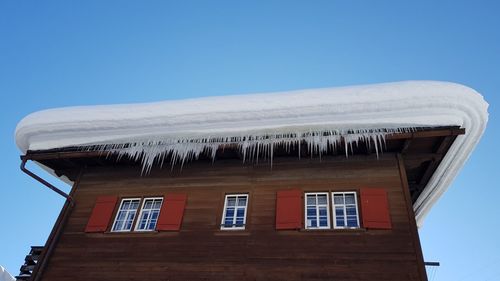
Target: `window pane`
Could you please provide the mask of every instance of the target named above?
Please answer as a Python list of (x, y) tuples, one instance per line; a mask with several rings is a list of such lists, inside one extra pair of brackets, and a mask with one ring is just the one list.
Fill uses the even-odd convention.
[(116, 221), (115, 226), (113, 229), (114, 230), (121, 230), (121, 229), (123, 225), (123, 221)]
[(148, 226), (148, 230), (154, 230), (155, 228), (156, 222), (155, 221), (151, 221)]
[(125, 211), (121, 211), (118, 213), (117, 220), (124, 220), (126, 215), (126, 212)]
[(134, 200), (131, 205), (130, 209), (137, 210), (137, 209), (139, 205), (139, 200)]
[(307, 195), (307, 205), (316, 205), (316, 199), (315, 195)]
[(143, 230), (144, 230), (147, 224), (147, 213), (145, 216), (143, 213), (141, 220), (138, 222), (140, 223), (138, 229)]
[(344, 199), (342, 194), (338, 194), (334, 195), (334, 204), (337, 205), (343, 205), (344, 203)]
[(343, 217), (344, 215), (344, 211), (343, 207), (336, 207), (335, 210), (335, 215), (338, 216)]
[(245, 209), (242, 208), (238, 208), (237, 211), (237, 215), (236, 213), (237, 218), (241, 218), (244, 217)]
[(319, 225), (316, 223), (316, 219), (307, 219), (307, 226), (310, 227), (316, 227)]
[(233, 221), (233, 219), (231, 218), (226, 218), (224, 224), (225, 227), (232, 227)]
[(236, 221), (236, 223), (235, 223), (237, 227), (239, 227), (243, 226), (243, 218), (240, 219), (239, 217)]
[(152, 200), (146, 200), (145, 204), (144, 205), (144, 209), (151, 209), (153, 201), (152, 203)]
[(307, 210), (307, 216), (316, 216), (316, 208), (314, 207), (308, 207)]
[(235, 206), (236, 201), (236, 197), (228, 197), (227, 202), (227, 206)]
[(153, 208), (156, 209), (160, 209), (162, 201), (163, 200), (157, 200), (159, 201), (155, 201), (154, 206)]
[(230, 218), (234, 217), (234, 208), (228, 208), (226, 211), (226, 218)]
[(339, 227), (343, 227), (344, 225), (344, 219), (341, 219), (337, 218), (336, 221), (336, 225)]
[(327, 215), (327, 211), (326, 207), (320, 207), (319, 210), (319, 215), (321, 216), (325, 216)]
[(327, 204), (327, 195), (318, 195), (318, 204), (323, 205)]
[(359, 226), (357, 224), (357, 219), (355, 218), (348, 218), (347, 221), (347, 226), (350, 227), (355, 227)]
[(157, 219), (158, 215), (158, 211), (153, 211), (151, 215), (151, 218), (152, 220)]
[(127, 216), (126, 220), (129, 221), (133, 221), (135, 217), (135, 211), (129, 211), (127, 215)]
[(325, 217), (321, 217), (319, 221), (319, 226), (324, 227), (326, 227), (328, 225), (327, 220), (327, 218)]
[(126, 200), (128, 201), (124, 201), (122, 207), (123, 210), (125, 210), (129, 209), (130, 203), (130, 201)]
[(238, 200), (238, 206), (244, 206), (242, 207), (246, 206), (246, 202), (247, 198), (245, 197), (239, 197)]
[(352, 206), (348, 206), (350, 207), (346, 207), (346, 213), (349, 217), (349, 215), (353, 215), (356, 216), (356, 207)]
[(345, 197), (345, 204), (355, 204), (354, 194), (346, 194)]
[(144, 211), (142, 214), (141, 220), (146, 220), (149, 214), (149, 211)]

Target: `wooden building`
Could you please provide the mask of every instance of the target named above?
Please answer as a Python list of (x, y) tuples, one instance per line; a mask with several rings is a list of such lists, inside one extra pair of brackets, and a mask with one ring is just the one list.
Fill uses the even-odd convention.
[(68, 195), (58, 190), (67, 200), (33, 272), (31, 280), (427, 280), (417, 228), (432, 205), (446, 189), (479, 140), (487, 123), (487, 105), (478, 93), (461, 85), (439, 82), (402, 82), (398, 83), (274, 94), (211, 98), (138, 105), (57, 109), (33, 114), (22, 120), (17, 129), (17, 142), (24, 155), (22, 169), (51, 188), (56, 188), (24, 168), (27, 161), (34, 161), (74, 186)]

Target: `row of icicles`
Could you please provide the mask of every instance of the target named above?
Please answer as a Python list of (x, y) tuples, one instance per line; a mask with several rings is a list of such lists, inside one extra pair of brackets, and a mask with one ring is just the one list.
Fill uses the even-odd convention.
[(416, 128), (406, 128), (362, 129), (340, 131), (339, 130), (299, 132), (285, 134), (281, 133), (261, 135), (250, 135), (226, 137), (180, 138), (164, 138), (141, 140), (131, 140), (116, 144), (101, 144), (83, 147), (84, 150), (98, 150), (107, 155), (118, 155), (118, 160), (123, 157), (142, 162), (142, 174), (148, 174), (155, 163), (162, 167), (166, 159), (170, 159), (170, 164), (172, 168), (180, 163), (181, 168), (188, 161), (196, 160), (202, 155), (208, 155), (214, 162), (217, 150), (230, 146), (237, 148), (243, 157), (243, 163), (248, 162), (258, 163), (259, 158), (269, 159), (272, 166), (275, 148), (283, 148), (288, 154), (292, 150), (297, 150), (299, 159), (301, 154), (301, 144), (305, 143), (307, 147), (307, 153), (322, 156), (329, 151), (337, 151), (342, 144), (346, 157), (353, 152), (353, 145), (357, 146), (363, 142), (369, 150), (373, 147), (377, 156), (384, 149), (386, 136), (391, 134), (413, 132)]

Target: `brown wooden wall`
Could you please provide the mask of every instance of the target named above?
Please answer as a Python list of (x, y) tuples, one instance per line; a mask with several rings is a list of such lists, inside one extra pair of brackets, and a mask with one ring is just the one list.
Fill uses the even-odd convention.
[[(243, 165), (240, 160), (217, 161), (213, 164), (201, 162), (188, 164), (181, 172), (164, 168), (141, 178), (139, 169), (114, 167), (89, 169), (83, 175), (74, 195), (76, 204), (64, 228), (63, 232), (43, 274), (43, 280), (327, 280), (427, 280), (422, 275), (423, 265), (418, 260), (419, 243), (414, 221), (410, 218), (397, 161), (395, 154), (387, 154), (378, 159), (363, 157), (318, 160), (276, 159), (272, 168), (267, 164), (255, 165)], [(392, 230), (321, 230), (275, 231), (275, 213), (276, 191), (281, 189), (298, 188), (307, 191), (358, 190), (363, 187), (381, 187), (387, 189), (392, 223)], [(188, 196), (181, 232), (131, 233), (83, 233), (97, 196), (104, 195), (117, 195), (121, 197), (155, 196), (178, 191), (187, 192)], [(249, 192), (249, 201), (246, 231), (221, 231), (220, 226), (225, 193)]]

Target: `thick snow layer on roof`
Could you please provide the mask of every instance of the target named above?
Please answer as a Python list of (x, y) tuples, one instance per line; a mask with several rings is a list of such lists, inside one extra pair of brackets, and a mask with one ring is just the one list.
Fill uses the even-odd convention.
[(159, 159), (171, 154), (173, 160), (182, 162), (187, 159), (195, 158), (201, 153), (215, 153), (216, 148), (228, 143), (235, 143), (244, 153), (264, 149), (272, 157), (273, 146), (288, 145), (304, 140), (320, 152), (344, 139), (346, 143), (367, 139), (375, 143), (382, 141), (386, 134), (411, 130), (418, 127), (460, 126), (466, 129), (466, 134), (457, 138), (414, 206), (419, 224), (430, 208), (449, 185), (470, 154), (482, 135), (488, 119), (487, 104), (479, 93), (468, 87), (454, 83), (431, 81), (408, 81), (402, 82), (346, 87), (317, 89), (275, 93), (212, 97), (151, 103), (59, 108), (36, 112), (25, 117), (16, 127), (16, 142), (22, 152), (75, 146), (86, 147), (99, 144), (102, 149), (142, 159), (146, 169)]

